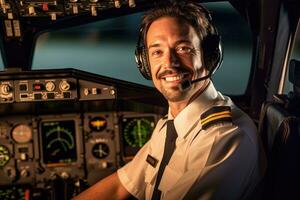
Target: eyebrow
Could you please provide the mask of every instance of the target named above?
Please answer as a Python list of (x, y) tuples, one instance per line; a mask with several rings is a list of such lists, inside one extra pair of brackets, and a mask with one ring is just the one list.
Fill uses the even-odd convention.
[[(175, 42), (175, 46), (179, 45), (180, 44), (185, 43), (192, 44), (192, 42), (188, 40), (184, 39), (180, 40), (179, 40)], [(155, 43), (150, 45), (149, 44), (148, 50), (151, 48), (158, 47), (162, 45), (159, 43)]]
[(149, 45), (148, 50), (151, 48), (162, 46), (158, 43), (154, 43), (154, 44)]

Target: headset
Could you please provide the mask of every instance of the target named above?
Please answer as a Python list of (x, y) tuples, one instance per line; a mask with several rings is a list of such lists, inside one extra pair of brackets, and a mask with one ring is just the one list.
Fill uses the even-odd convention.
[[(189, 83), (190, 84), (196, 82), (201, 81), (207, 78), (209, 78), (217, 71), (221, 64), (223, 59), (223, 53), (222, 49), (221, 40), (217, 30), (212, 21), (212, 18), (210, 13), (206, 8), (199, 4), (196, 4), (199, 8), (205, 15), (212, 27), (214, 34), (208, 34), (201, 42), (201, 47), (203, 56), (204, 64), (206, 68), (210, 73), (204, 77), (195, 80)], [(139, 33), (138, 41), (136, 46), (135, 55), (135, 59), (138, 69), (145, 79), (150, 80), (152, 79), (151, 75), (150, 66), (148, 58), (148, 53), (145, 40), (143, 33), (143, 27), (141, 27)], [(150, 24), (149, 26), (144, 28), (149, 28)]]

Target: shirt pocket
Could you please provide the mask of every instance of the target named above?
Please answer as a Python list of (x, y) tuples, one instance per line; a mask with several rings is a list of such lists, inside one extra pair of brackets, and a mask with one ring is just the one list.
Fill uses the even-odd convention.
[(183, 173), (175, 170), (171, 168), (167, 165), (164, 172), (159, 186), (159, 190), (160, 190), (164, 193), (168, 192), (178, 181), (181, 177), (182, 177)]

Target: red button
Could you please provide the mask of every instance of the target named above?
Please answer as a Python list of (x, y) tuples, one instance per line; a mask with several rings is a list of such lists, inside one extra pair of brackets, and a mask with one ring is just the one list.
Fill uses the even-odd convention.
[(42, 10), (44, 11), (48, 11), (49, 10), (48, 3), (43, 3), (42, 6)]
[(33, 88), (34, 91), (38, 91), (42, 90), (42, 84), (35, 84), (34, 83)]

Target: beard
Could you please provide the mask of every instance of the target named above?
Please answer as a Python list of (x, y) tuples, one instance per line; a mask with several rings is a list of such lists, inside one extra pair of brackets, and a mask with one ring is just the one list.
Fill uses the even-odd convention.
[(186, 100), (186, 99), (189, 95), (189, 89), (185, 91), (182, 91), (178, 88), (180, 87), (175, 87), (166, 89), (162, 87), (161, 90), (160, 90), (162, 94), (165, 98), (167, 100), (171, 102), (177, 102), (181, 101)]

